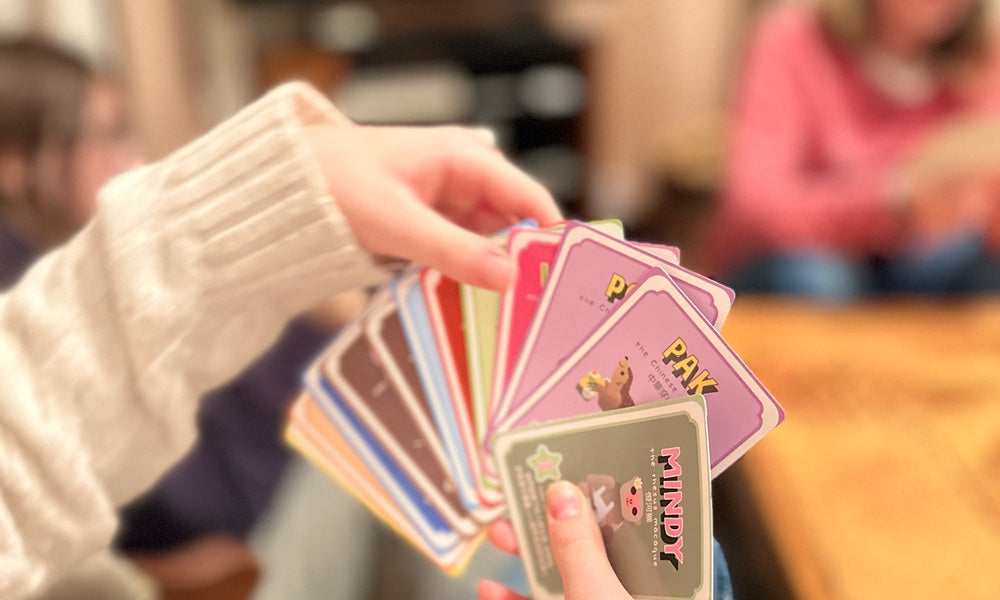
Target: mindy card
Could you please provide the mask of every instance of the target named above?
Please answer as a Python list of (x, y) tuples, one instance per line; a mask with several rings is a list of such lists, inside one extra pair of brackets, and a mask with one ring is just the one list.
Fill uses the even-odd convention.
[(549, 547), (545, 502), (546, 488), (558, 479), (575, 483), (592, 505), (612, 566), (627, 591), (635, 598), (662, 599), (707, 599), (711, 597), (712, 563), (710, 476), (708, 462), (705, 403), (698, 395), (557, 422), (498, 435), (494, 449), (511, 519), (535, 600), (559, 599), (563, 597), (562, 581)]

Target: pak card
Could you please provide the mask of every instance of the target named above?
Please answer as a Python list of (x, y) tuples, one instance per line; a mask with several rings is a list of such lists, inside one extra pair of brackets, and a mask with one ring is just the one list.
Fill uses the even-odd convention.
[(621, 241), (579, 223), (568, 225), (555, 258), (550, 278), (545, 288), (497, 412), (499, 422), (504, 422), (537, 386), (549, 376), (555, 367), (622, 303), (639, 278), (652, 267), (659, 267), (674, 279), (693, 304), (716, 327), (721, 325), (730, 310), (734, 297), (732, 290), (625, 241)]
[[(505, 331), (500, 325), (502, 295), (498, 292), (463, 284), (460, 288), (469, 377), (470, 400), (477, 438), (482, 442), (486, 438), (494, 394), (502, 384), (494, 375), (498, 363), (496, 353), (499, 347), (506, 348)], [(620, 238), (623, 234), (622, 223), (616, 219), (592, 223), (594, 228)], [(526, 227), (513, 227), (502, 240), (505, 244), (515, 232), (538, 232), (538, 228)], [(561, 223), (547, 230), (556, 233), (565, 229), (567, 223)]]
[[(497, 488), (495, 478), (491, 481), (484, 477), (477, 438), (468, 415), (473, 414), (469, 385), (464, 327), (462, 318), (459, 283), (433, 269), (424, 269), (419, 276), (421, 292), (425, 301), (432, 331), (437, 347), (441, 366), (456, 420), (461, 422), (460, 430), (463, 447), (473, 475), (479, 498), (484, 507), (497, 507), (502, 510), (503, 497)], [(498, 515), (476, 513), (488, 520)]]
[[(496, 420), (498, 406), (507, 380), (512, 370), (548, 276), (565, 224), (560, 227), (543, 230), (524, 228), (513, 229), (508, 236), (508, 252), (515, 266), (515, 277), (513, 282), (501, 296), (499, 320), (496, 329), (496, 342), (493, 371), (500, 376), (494, 376), (490, 396), (487, 419), (490, 423)], [(616, 220), (590, 222), (591, 226), (621, 240), (623, 234), (621, 222)], [(671, 262), (677, 262), (679, 254), (676, 248), (658, 247), (669, 253)]]
[(285, 431), (285, 441), (308, 460), (337, 482), (349, 493), (368, 508), (375, 516), (402, 537), (443, 570), (453, 574), (459, 573), (471, 558), (482, 538), (457, 545), (451, 552), (441, 553), (435, 551), (427, 545), (410, 522), (384, 490), (337, 430), (329, 421), (311, 396), (304, 393), (293, 404), (289, 414), (289, 421)]
[(462, 399), (454, 399), (452, 395), (458, 391), (449, 385), (449, 372), (451, 366), (441, 359), (449, 349), (438, 346), (430, 317), (427, 303), (419, 282), (421, 269), (411, 269), (396, 279), (391, 285), (405, 336), (432, 415), (446, 453), (459, 494), (468, 509), (477, 510), (486, 504), (479, 487), (479, 454), (469, 447), (469, 442), (475, 440), (468, 408)]
[(571, 355), (553, 370), (549, 377), (516, 408), (504, 426), (511, 428), (697, 394), (705, 397), (708, 409), (710, 460), (713, 477), (722, 472), (783, 419), (782, 409), (722, 338), (720, 334), (671, 279), (655, 268), (653, 274), (641, 282), (618, 309), (581, 343)]
[(706, 442), (706, 421), (704, 399), (694, 396), (498, 434), (494, 448), (513, 526), (535, 600), (562, 599), (562, 582), (551, 553), (547, 532), (545, 500), (546, 489), (554, 481), (565, 480), (577, 485), (594, 510), (611, 564), (626, 590), (635, 598), (660, 599), (711, 599), (712, 573), (711, 497)]
[(365, 336), (373, 351), (372, 361), (382, 369), (391, 387), (379, 403), (368, 402), (351, 408), (363, 419), (378, 440), (390, 452), (447, 520), (463, 535), (472, 535), (480, 529), (470, 513), (479, 507), (466, 508), (459, 497), (440, 438), (431, 416), (429, 406), (420, 381), (390, 292), (385, 290), (372, 299), (372, 311), (364, 323)]
[(352, 408), (363, 402), (378, 403), (392, 392), (380, 368), (372, 363), (372, 351), (362, 332), (361, 320), (367, 316), (367, 310), (361, 318), (344, 327), (338, 336), (321, 358), (321, 364), (315, 364), (305, 373), (307, 388), (355, 452), (415, 527), (421, 537), (433, 551), (444, 554), (452, 551), (465, 540), (387, 449), (381, 445), (362, 419)]
[[(562, 236), (561, 232), (549, 230), (518, 229), (511, 232), (508, 239), (508, 250), (516, 269), (515, 281), (503, 294), (498, 325), (494, 371), (502, 376), (494, 378), (491, 396), (489, 421), (495, 422), (499, 419), (498, 410), (505, 385), (510, 377), (539, 302)], [(679, 262), (679, 250), (674, 247), (645, 244), (636, 244), (642, 249), (675, 264)], [(590, 223), (594, 228), (603, 231), (608, 226), (603, 223)], [(607, 231), (615, 237), (620, 237), (620, 222), (611, 222), (618, 225), (617, 236), (614, 229)]]

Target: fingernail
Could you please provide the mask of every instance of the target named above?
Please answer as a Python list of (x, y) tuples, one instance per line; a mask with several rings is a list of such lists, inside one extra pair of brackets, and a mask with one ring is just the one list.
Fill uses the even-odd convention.
[(551, 485), (546, 492), (546, 500), (547, 508), (551, 516), (556, 520), (562, 520), (571, 518), (580, 514), (581, 507), (580, 502), (580, 493), (576, 486), (566, 481), (560, 481)]

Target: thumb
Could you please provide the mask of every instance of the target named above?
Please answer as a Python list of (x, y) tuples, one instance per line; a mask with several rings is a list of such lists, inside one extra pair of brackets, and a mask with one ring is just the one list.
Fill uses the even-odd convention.
[(610, 565), (599, 529), (589, 502), (585, 501), (579, 488), (571, 483), (562, 480), (550, 486), (546, 493), (546, 500), (549, 536), (554, 558), (561, 575), (567, 600), (583, 600), (602, 598), (630, 598)]

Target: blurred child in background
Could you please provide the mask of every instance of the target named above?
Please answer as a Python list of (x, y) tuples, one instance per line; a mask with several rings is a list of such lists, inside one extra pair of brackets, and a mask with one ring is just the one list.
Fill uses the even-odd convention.
[(38, 255), (65, 241), (89, 220), (95, 210), (98, 189), (109, 179), (138, 162), (138, 155), (130, 137), (127, 115), (116, 87), (107, 79), (95, 73), (80, 59), (45, 42), (24, 39), (0, 43), (0, 289), (11, 286)]
[[(972, 292), (1000, 289), (1000, 137), (976, 148), (977, 161), (952, 156), (952, 168), (931, 172), (920, 156), (932, 154), (936, 139), (956, 118), (981, 119), (985, 125), (1000, 116), (1000, 94), (996, 41), (986, 22), (986, 4), (978, 0), (821, 0), (817, 6), (789, 5), (765, 14), (750, 48), (737, 103), (722, 204), (719, 242), (714, 249), (719, 275), (738, 290), (786, 293), (837, 302), (879, 292)], [(966, 134), (973, 139), (977, 126), (965, 123)], [(952, 144), (961, 154), (964, 144)]]

